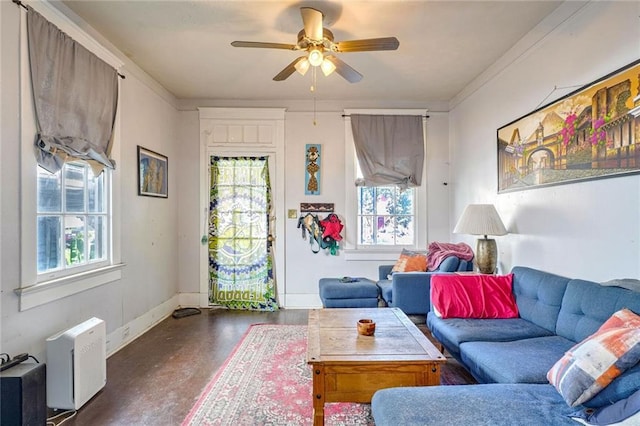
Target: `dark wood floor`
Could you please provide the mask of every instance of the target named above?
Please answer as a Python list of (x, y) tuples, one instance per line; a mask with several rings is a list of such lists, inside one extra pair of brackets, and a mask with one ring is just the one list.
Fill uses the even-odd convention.
[[(179, 425), (186, 416), (216, 371), (220, 367), (247, 330), (250, 325), (261, 323), (292, 324), (307, 324), (308, 310), (282, 310), (275, 312), (230, 311), (225, 309), (203, 309), (202, 314), (176, 319), (169, 317), (107, 360), (107, 385), (96, 396), (81, 408), (75, 416), (63, 424), (68, 425)], [(472, 383), (473, 379), (454, 362), (447, 366), (446, 376), (457, 383)], [(425, 332), (424, 318), (411, 318)]]

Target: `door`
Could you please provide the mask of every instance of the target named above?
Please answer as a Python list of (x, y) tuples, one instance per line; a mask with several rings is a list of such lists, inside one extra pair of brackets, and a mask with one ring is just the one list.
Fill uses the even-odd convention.
[(231, 156), (221, 156), (211, 155), (210, 160), (210, 179), (208, 225), (209, 302), (234, 309), (257, 310), (276, 310), (278, 307), (273, 267), (272, 236), (272, 219), (271, 186), (269, 176), (269, 157)]

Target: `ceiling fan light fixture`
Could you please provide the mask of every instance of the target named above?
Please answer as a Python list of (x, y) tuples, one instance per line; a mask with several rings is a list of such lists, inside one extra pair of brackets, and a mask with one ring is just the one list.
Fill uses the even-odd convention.
[(332, 62), (325, 58), (321, 64), (320, 66), (323, 73), (325, 77), (328, 76), (336, 70), (336, 67)]
[(305, 58), (295, 63), (295, 68), (297, 72), (304, 76), (308, 70), (310, 66), (310, 61)]
[(314, 48), (309, 51), (308, 57), (308, 61), (310, 65), (315, 67), (320, 65), (324, 62), (323, 61), (324, 58), (322, 53), (319, 48)]

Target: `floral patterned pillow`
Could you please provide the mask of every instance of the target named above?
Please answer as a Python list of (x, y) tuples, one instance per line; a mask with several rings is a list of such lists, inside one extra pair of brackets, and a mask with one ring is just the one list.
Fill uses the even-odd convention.
[(548, 371), (547, 377), (570, 406), (574, 407), (584, 403), (593, 397), (627, 369), (637, 364), (640, 359), (640, 316), (627, 309), (622, 309), (614, 314), (600, 327), (598, 331), (573, 347)]

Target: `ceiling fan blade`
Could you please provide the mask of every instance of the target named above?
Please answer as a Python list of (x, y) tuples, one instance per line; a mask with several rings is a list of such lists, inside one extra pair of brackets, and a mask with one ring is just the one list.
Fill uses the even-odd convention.
[(379, 38), (358, 40), (344, 41), (334, 43), (334, 45), (337, 49), (337, 52), (347, 52), (370, 51), (395, 50), (399, 47), (399, 41), (394, 37), (387, 37), (383, 38)]
[(234, 41), (230, 44), (235, 47), (263, 48), (269, 48), (291, 50), (296, 50), (297, 46), (296, 45), (280, 43), (262, 42), (240, 41)]
[(304, 30), (307, 37), (312, 40), (318, 41), (322, 41), (323, 37), (323, 16), (322, 12), (316, 9), (309, 7), (303, 7), (299, 10), (301, 10), (302, 19), (304, 24)]
[(296, 69), (295, 67), (297, 63), (307, 58), (305, 57), (307, 56), (301, 56), (296, 59), (288, 65), (279, 73), (272, 79), (275, 81), (282, 81), (286, 79), (297, 70)]
[(324, 58), (336, 66), (336, 72), (341, 76), (351, 83), (355, 83), (360, 81), (363, 77), (360, 73), (335, 56), (329, 55)]

